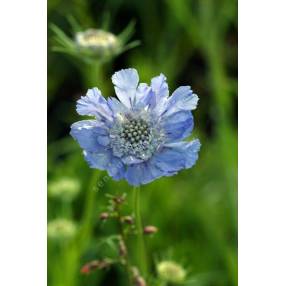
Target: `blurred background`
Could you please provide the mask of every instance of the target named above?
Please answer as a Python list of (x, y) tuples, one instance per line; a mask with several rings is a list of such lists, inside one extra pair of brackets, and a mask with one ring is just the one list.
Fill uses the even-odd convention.
[[(107, 96), (115, 96), (110, 78), (114, 72), (124, 68), (133, 67), (138, 70), (141, 82), (149, 83), (151, 78), (161, 73), (167, 76), (170, 92), (180, 85), (190, 85), (200, 99), (198, 107), (194, 112), (195, 128), (191, 138), (199, 138), (202, 144), (199, 159), (192, 169), (182, 171), (175, 177), (162, 178), (141, 188), (141, 208), (143, 224), (158, 226), (159, 232), (145, 240), (148, 247), (147, 255), (151, 276), (146, 278), (149, 285), (237, 286), (237, 0), (231, 0), (124, 0), (76, 0), (70, 1), (48, 0), (48, 199), (48, 286), (128, 285), (123, 270), (115, 265), (104, 271), (97, 270), (89, 275), (81, 275), (80, 270), (83, 265), (91, 260), (113, 255), (114, 249), (110, 235), (117, 232), (116, 225), (108, 221), (104, 223), (99, 219), (100, 213), (106, 210), (107, 199), (106, 194), (127, 194), (126, 212), (130, 211), (131, 187), (125, 182), (115, 182), (103, 172), (91, 170), (83, 159), (82, 150), (69, 134), (71, 123), (84, 119), (75, 112), (76, 100), (90, 88), (96, 86)], [(175, 283), (158, 271), (158, 265), (164, 261), (171, 261), (179, 264), (185, 273), (184, 279)], [(105, 31), (98, 36), (91, 28)], [(93, 191), (96, 184), (100, 187), (98, 192)], [(82, 33), (88, 29), (90, 34)]]

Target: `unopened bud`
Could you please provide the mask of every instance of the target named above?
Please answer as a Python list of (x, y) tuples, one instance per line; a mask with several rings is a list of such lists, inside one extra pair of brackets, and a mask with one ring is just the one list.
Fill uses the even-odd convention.
[(75, 223), (73, 221), (66, 219), (62, 218), (58, 218), (54, 220), (53, 220), (48, 223), (47, 230), (48, 238), (55, 241), (63, 241), (71, 239), (74, 237), (77, 231), (77, 227)]
[(117, 196), (119, 197), (114, 197), (113, 199), (114, 203), (119, 204), (121, 204), (125, 201), (125, 197), (123, 196)]
[(144, 227), (144, 234), (153, 234), (157, 232), (158, 230), (158, 228), (154, 226), (150, 226), (152, 225)]
[(118, 39), (116, 36), (109, 32), (97, 29), (88, 29), (88, 30), (76, 33), (76, 42), (80, 49), (87, 49), (93, 51), (94, 55), (99, 57), (114, 55), (118, 50), (120, 48), (120, 44)]
[(134, 222), (134, 221), (133, 217), (129, 216), (124, 216), (122, 219), (123, 222), (129, 224), (133, 224)]
[(109, 213), (105, 212), (104, 212), (100, 214), (100, 218), (101, 220), (105, 220), (109, 217)]
[(97, 269), (104, 269), (108, 267), (112, 264), (112, 261), (106, 259), (104, 260), (95, 260), (85, 264), (81, 269), (81, 273), (84, 274), (88, 274), (92, 271), (95, 271)]
[(161, 279), (167, 282), (177, 284), (184, 282), (184, 281), (186, 277), (186, 272), (184, 268), (182, 266), (175, 262), (171, 261), (161, 261), (157, 266), (157, 271)]

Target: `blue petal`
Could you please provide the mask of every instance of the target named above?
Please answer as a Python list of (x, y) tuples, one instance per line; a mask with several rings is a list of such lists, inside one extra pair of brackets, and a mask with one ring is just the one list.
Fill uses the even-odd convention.
[(120, 102), (120, 101), (113, 97), (109, 97), (107, 100), (107, 102), (109, 106), (113, 113), (113, 114), (124, 113), (128, 112), (128, 108)]
[(134, 69), (128, 68), (130, 69), (124, 69), (115, 73), (112, 77), (112, 81), (115, 86), (115, 92), (119, 99), (126, 107), (131, 108), (134, 102), (136, 91), (139, 81), (139, 77), (137, 71)]
[(76, 111), (81, 115), (95, 116), (100, 120), (105, 120), (112, 121), (112, 113), (105, 99), (101, 94), (100, 90), (97, 88), (92, 88), (94, 89), (89, 89), (86, 95), (86, 96), (81, 97), (77, 102)]
[(104, 150), (109, 143), (109, 138), (108, 129), (101, 123), (95, 120), (83, 120), (72, 124), (70, 133), (74, 139), (78, 142), (81, 147), (82, 148), (88, 151), (94, 151), (92, 152)]
[(102, 152), (91, 152), (84, 150), (83, 153), (86, 160), (91, 168), (94, 168), (102, 170), (106, 170), (111, 162), (112, 156), (112, 155), (110, 150), (106, 150)]
[(142, 163), (144, 161), (141, 159), (139, 159), (134, 156), (130, 155), (122, 158), (122, 162), (127, 165)]
[(171, 114), (170, 116), (166, 117), (162, 121), (162, 126), (164, 129), (165, 133), (167, 137), (167, 142), (169, 142), (183, 139), (190, 135), (193, 129), (194, 125), (193, 117), (191, 112), (189, 111), (181, 111)]
[(168, 176), (169, 174), (157, 167), (153, 160), (149, 160), (147, 161), (139, 164), (131, 165), (128, 166), (127, 169), (125, 176), (129, 184), (134, 186), (138, 186), (142, 184), (146, 184), (151, 182), (160, 177), (164, 176)]
[(147, 163), (146, 162), (139, 164), (129, 165), (127, 168), (126, 174), (125, 175), (126, 179), (130, 185), (134, 186), (138, 186), (142, 184), (146, 184), (154, 180), (154, 177), (150, 169), (150, 165)]
[(123, 164), (120, 159), (113, 156), (111, 151), (110, 150), (106, 150), (103, 152), (92, 152), (84, 151), (83, 153), (86, 160), (91, 168), (94, 168), (102, 170), (107, 170), (108, 173), (113, 179), (118, 180), (123, 178), (125, 173), (125, 169)]
[(112, 155), (111, 161), (107, 168), (108, 173), (113, 179), (117, 180), (124, 179), (125, 169), (124, 165), (120, 159), (113, 156)]
[(159, 76), (152, 78), (151, 83), (152, 90), (154, 94), (153, 96), (155, 97), (155, 104), (152, 105), (153, 112), (158, 116), (160, 116), (164, 110), (165, 110), (167, 105), (169, 92), (168, 87), (168, 85), (166, 81), (166, 77), (162, 74), (159, 75)]
[(191, 86), (181, 86), (175, 90), (171, 96), (168, 100), (167, 106), (165, 111), (164, 112), (163, 116), (168, 116), (172, 114), (173, 113), (180, 111), (192, 110), (196, 109), (197, 105), (199, 99), (197, 95), (193, 93), (190, 87)]
[(159, 102), (160, 99), (167, 98), (169, 94), (168, 86), (166, 82), (166, 77), (161, 73), (160, 75), (155, 77), (151, 79), (151, 85), (152, 89), (154, 92), (157, 100), (155, 101)]
[(154, 94), (152, 91), (151, 87), (150, 87), (145, 83), (140, 83), (138, 87), (136, 92), (136, 96), (135, 107), (138, 109), (142, 109), (149, 105), (155, 104), (155, 99)]
[(191, 168), (195, 163), (198, 158), (198, 153), (200, 149), (201, 143), (197, 139), (190, 142), (181, 142), (166, 144), (161, 151), (153, 156), (150, 161), (152, 165), (163, 171), (165, 176), (172, 175), (176, 173), (182, 169)]

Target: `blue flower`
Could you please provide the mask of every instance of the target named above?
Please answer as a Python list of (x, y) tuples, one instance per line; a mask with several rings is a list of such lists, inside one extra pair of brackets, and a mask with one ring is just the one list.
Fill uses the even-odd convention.
[(71, 126), (71, 134), (81, 147), (85, 158), (91, 168), (96, 168), (102, 170), (107, 170), (108, 174), (116, 180), (125, 179), (134, 186), (148, 183), (162, 176), (171, 176), (183, 169), (191, 168), (198, 158), (200, 143), (197, 139), (189, 142), (183, 141), (191, 134), (194, 124), (192, 112), (196, 107), (198, 102), (198, 96), (192, 92), (190, 86), (182, 86), (177, 88), (170, 97), (165, 75), (161, 74), (151, 80), (150, 86), (144, 83), (139, 83), (139, 77), (136, 70), (129, 68), (115, 73), (112, 77), (112, 81), (115, 86), (115, 91), (118, 99), (113, 97), (105, 99), (98, 88), (89, 89), (86, 95), (77, 101), (77, 112), (81, 115), (92, 116), (96, 119), (78, 121)]

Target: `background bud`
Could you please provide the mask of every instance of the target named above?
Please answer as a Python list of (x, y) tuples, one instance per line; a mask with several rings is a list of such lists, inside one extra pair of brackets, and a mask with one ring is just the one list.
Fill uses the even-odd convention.
[(73, 221), (61, 218), (60, 218), (53, 220), (48, 223), (47, 231), (48, 233), (48, 238), (54, 240), (66, 240), (70, 239), (75, 236), (77, 228), (74, 222)]
[(49, 197), (56, 198), (58, 198), (66, 201), (70, 201), (76, 197), (80, 190), (80, 182), (77, 180), (73, 178), (67, 177), (64, 177), (60, 178), (50, 182), (48, 188), (48, 193)]
[(158, 228), (154, 226), (150, 226), (152, 225), (144, 227), (144, 234), (153, 234), (157, 232), (158, 230)]
[(107, 220), (105, 219), (109, 218), (109, 214), (110, 213), (104, 212), (100, 214), (100, 219), (103, 220)]
[(157, 271), (161, 279), (167, 282), (174, 283), (179, 283), (183, 282), (186, 276), (186, 272), (184, 268), (180, 265), (175, 262), (171, 261), (161, 261), (157, 266)]
[(122, 219), (123, 222), (129, 224), (133, 224), (134, 222), (134, 221), (133, 217), (129, 216), (124, 216)]

